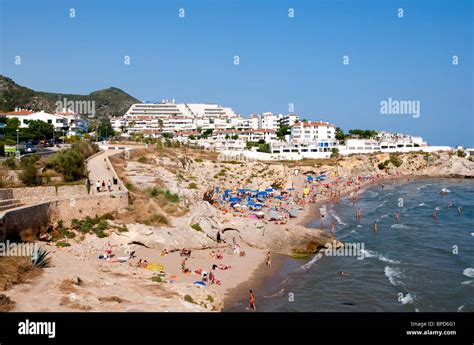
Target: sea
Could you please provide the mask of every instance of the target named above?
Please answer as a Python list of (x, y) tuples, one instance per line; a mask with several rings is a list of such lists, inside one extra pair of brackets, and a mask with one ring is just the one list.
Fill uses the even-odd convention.
[[(474, 179), (417, 179), (409, 182), (396, 180), (373, 186), (363, 191), (355, 204), (350, 200), (345, 199), (334, 205), (327, 206), (326, 219), (313, 221), (309, 227), (322, 228), (329, 232), (331, 222), (335, 224), (335, 238), (353, 246), (354, 250), (338, 255), (327, 255), (320, 253), (304, 260), (285, 259), (278, 274), (266, 279), (259, 290), (255, 291), (257, 310), (267, 312), (474, 312)], [(240, 300), (230, 307), (228, 311), (244, 311), (247, 306), (247, 300)], [(361, 212), (360, 223), (355, 216), (357, 207)], [(377, 231), (374, 231), (374, 222), (377, 222)], [(398, 210), (399, 216), (398, 223), (395, 215)], [(436, 210), (436, 222), (433, 216)]]

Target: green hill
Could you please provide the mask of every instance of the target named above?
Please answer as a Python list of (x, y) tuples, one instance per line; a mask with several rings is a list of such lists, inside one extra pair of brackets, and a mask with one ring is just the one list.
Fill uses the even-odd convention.
[(65, 98), (69, 101), (95, 101), (96, 112), (97, 118), (107, 118), (124, 115), (131, 105), (135, 103), (141, 102), (120, 89), (113, 87), (92, 92), (88, 95), (67, 94), (36, 91), (17, 84), (10, 78), (0, 75), (0, 112), (5, 112), (12, 111), (18, 107), (30, 109), (36, 111), (43, 110), (47, 112), (53, 112), (57, 109), (55, 102), (62, 100)]

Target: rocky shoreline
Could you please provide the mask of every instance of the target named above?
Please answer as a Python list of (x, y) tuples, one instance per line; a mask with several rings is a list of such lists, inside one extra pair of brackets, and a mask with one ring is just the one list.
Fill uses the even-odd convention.
[[(157, 152), (150, 150), (143, 150), (128, 158), (123, 157), (112, 163), (122, 179), (133, 186), (136, 191), (130, 191), (133, 206), (118, 213), (114, 220), (107, 220), (112, 229), (126, 225), (126, 232), (111, 231), (106, 238), (98, 238), (94, 235), (87, 235), (81, 240), (69, 240), (70, 247), (59, 248), (50, 243), (45, 245), (51, 252), (53, 267), (46, 269), (42, 276), (26, 284), (16, 285), (5, 294), (16, 302), (16, 311), (114, 311), (220, 311), (245, 294), (250, 286), (258, 287), (264, 278), (274, 274), (285, 257), (309, 257), (332, 240), (328, 229), (308, 228), (309, 223), (320, 217), (319, 208), (331, 201), (329, 197), (316, 198), (315, 203), (306, 204), (296, 219), (289, 219), (286, 224), (276, 224), (246, 217), (239, 214), (225, 213), (204, 200), (207, 191), (218, 184), (224, 188), (237, 184), (260, 188), (292, 184), (300, 194), (307, 174), (334, 174), (345, 177), (378, 176), (375, 180), (361, 182), (342, 188), (337, 198), (349, 197), (354, 191), (362, 192), (364, 188), (387, 179), (437, 177), (474, 177), (474, 163), (466, 159), (444, 153), (428, 156), (422, 153), (398, 155), (396, 161), (387, 154), (348, 157), (337, 160), (330, 165), (302, 162), (298, 164), (249, 162), (221, 162), (196, 156), (189, 158), (189, 153)], [(232, 266), (229, 270), (216, 270), (222, 285), (200, 288), (192, 283), (201, 276), (181, 274), (179, 250), (183, 248), (193, 251), (188, 263), (190, 268), (208, 270), (213, 262)], [(175, 206), (154, 201), (143, 193), (157, 184), (173, 193), (183, 194), (183, 201)], [(123, 263), (113, 263), (97, 259), (107, 245), (111, 245), (118, 258), (133, 250), (136, 258)], [(131, 221), (159, 213), (166, 214), (166, 223), (160, 226)], [(164, 265), (164, 274), (135, 267), (138, 259)], [(230, 247), (235, 237), (247, 255), (243, 258), (233, 255)], [(265, 266), (267, 251), (280, 256), (271, 269)], [(209, 258), (212, 251), (223, 252), (224, 259), (218, 261)], [(391, 159), (394, 160), (382, 171), (378, 165)], [(216, 242), (217, 231), (221, 231), (221, 243)], [(73, 284), (77, 276), (84, 284)], [(170, 254), (160, 256), (164, 249)]]

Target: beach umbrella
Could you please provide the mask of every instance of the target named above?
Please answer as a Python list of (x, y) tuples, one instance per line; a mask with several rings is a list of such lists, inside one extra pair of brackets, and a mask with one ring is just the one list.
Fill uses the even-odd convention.
[(254, 206), (254, 207), (259, 208), (263, 207), (263, 205), (259, 203), (255, 203)]
[(216, 193), (219, 193), (219, 187), (216, 187)]
[(244, 193), (247, 191), (244, 189), (238, 189), (236, 190), (240, 193)]
[(239, 199), (238, 197), (231, 197), (229, 201), (231, 202), (229, 203), (236, 203), (240, 200)]
[(267, 188), (266, 187), (265, 192), (269, 193), (274, 191), (274, 189), (272, 188)]
[(296, 189), (292, 188), (287, 188), (288, 191), (293, 191)]
[(313, 181), (313, 177), (310, 175), (308, 176), (307, 177), (308, 182), (309, 181)]

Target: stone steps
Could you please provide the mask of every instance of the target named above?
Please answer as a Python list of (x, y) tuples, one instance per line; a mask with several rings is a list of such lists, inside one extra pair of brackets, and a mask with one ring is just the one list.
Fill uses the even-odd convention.
[(1, 205), (0, 207), (0, 211), (4, 211), (10, 209), (18, 207), (24, 205), (20, 202), (15, 202), (13, 203), (8, 204), (4, 205)]
[(4, 211), (10, 209), (18, 207), (23, 205), (23, 203), (18, 199), (3, 199), (5, 200), (0, 200), (0, 211)]

